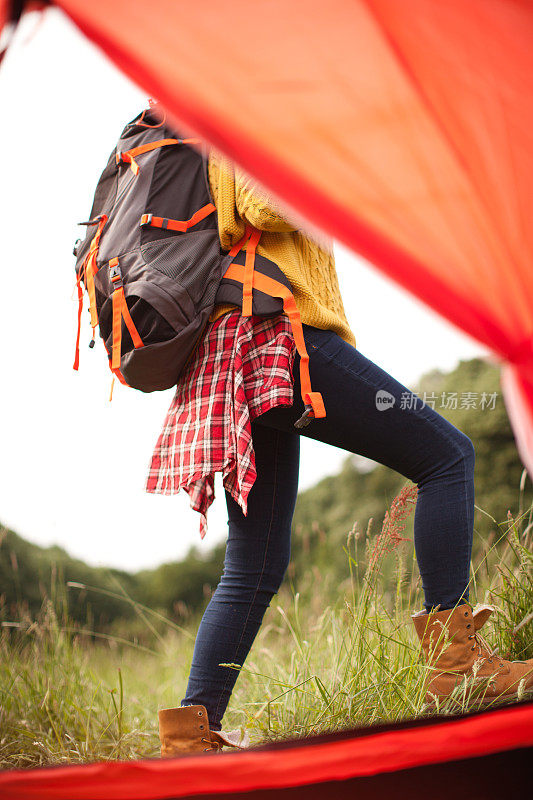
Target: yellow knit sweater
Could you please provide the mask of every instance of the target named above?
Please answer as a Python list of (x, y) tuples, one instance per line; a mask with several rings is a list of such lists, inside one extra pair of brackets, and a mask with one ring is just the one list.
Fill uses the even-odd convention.
[[(355, 348), (356, 340), (347, 320), (342, 300), (332, 251), (324, 248), (295, 228), (281, 216), (272, 198), (263, 191), (228, 159), (211, 149), (208, 163), (209, 183), (218, 215), (219, 234), (222, 247), (228, 251), (244, 234), (246, 222), (263, 232), (257, 249), (258, 253), (276, 263), (289, 281), (303, 323), (326, 330), (332, 330)], [(216, 305), (210, 317), (211, 322), (236, 306)]]

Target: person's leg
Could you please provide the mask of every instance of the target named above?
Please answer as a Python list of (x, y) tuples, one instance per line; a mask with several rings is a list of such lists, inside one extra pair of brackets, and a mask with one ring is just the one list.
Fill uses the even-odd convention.
[[(310, 357), (310, 370), (313, 389), (322, 392), (328, 417), (312, 421), (308, 427), (296, 430), (294, 423), (304, 411), (300, 393), (298, 354), (294, 366), (294, 406), (274, 409), (258, 417), (252, 424), (257, 473), (256, 481), (249, 495), (247, 518), (228, 494), (229, 532), (224, 575), (204, 615), (197, 637), (188, 687), (182, 705), (205, 704), (212, 728), (217, 731), (239, 671), (218, 667), (221, 662), (243, 664), (269, 603), (281, 583), (290, 556), (290, 530), (297, 492), (299, 435), (304, 435), (381, 462), (418, 484), (418, 498), (415, 516), (415, 546), (428, 610), (433, 607), (450, 608), (468, 597), (468, 576), (472, 541), (474, 492), (473, 481), (474, 450), (470, 439), (419, 399), (415, 404), (408, 389), (332, 332), (304, 325), (304, 334)], [(381, 390), (392, 396), (394, 402), (379, 411), (375, 395)]]
[[(343, 448), (389, 466), (418, 485), (418, 497), (414, 522), (414, 536), (417, 559), (422, 579), (426, 610), (439, 605), (443, 610), (467, 600), (473, 527), (474, 489), (473, 474), (475, 455), (471, 440), (448, 421), (355, 348), (345, 342), (335, 333), (304, 325), (304, 336), (310, 358), (310, 376), (313, 390), (322, 392), (327, 416), (313, 421), (300, 431), (302, 435)], [(294, 403), (292, 407), (275, 408), (258, 417), (254, 423), (289, 432), (295, 430), (294, 423), (303, 412), (299, 378), (299, 357), (297, 354), (294, 366)], [(384, 403), (377, 400), (377, 392), (383, 392), (390, 402)]]
[(206, 707), (211, 730), (220, 730), (223, 716), (239, 672), (235, 669), (218, 666), (223, 663), (243, 664), (254, 640), (270, 601), (279, 588), (289, 562), (291, 526), (298, 488), (299, 454), (300, 442), (297, 430), (285, 432), (251, 424), (257, 476), (249, 495), (247, 517), (229, 493), (225, 491), (229, 528), (223, 575), (205, 611), (197, 634), (189, 679), (182, 705), (202, 704)]

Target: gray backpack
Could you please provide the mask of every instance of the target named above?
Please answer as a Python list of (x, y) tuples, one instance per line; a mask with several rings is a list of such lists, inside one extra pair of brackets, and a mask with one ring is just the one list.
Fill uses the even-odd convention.
[(274, 316), (288, 312), (303, 366), (302, 394), (306, 408), (299, 427), (308, 423), (313, 416), (325, 416), (321, 395), (311, 391), (307, 356), (301, 325), (288, 280), (276, 264), (255, 252), (262, 232), (248, 225), (243, 237), (228, 253), (220, 245), (216, 210), (209, 188), (206, 150), (199, 151), (190, 145), (202, 145), (199, 139), (184, 139), (168, 127), (157, 106), (150, 107), (126, 126), (97, 184), (90, 219), (80, 224), (88, 226), (87, 236), (75, 244), (78, 301), (78, 327), (74, 368), (78, 370), (81, 314), (83, 307), (83, 285), (87, 291), (93, 336), (89, 346), (93, 347), (96, 326), (105, 344), (112, 373), (124, 384), (147, 393), (175, 386), (204, 331), (215, 304), (228, 302), (240, 307), (243, 315)]

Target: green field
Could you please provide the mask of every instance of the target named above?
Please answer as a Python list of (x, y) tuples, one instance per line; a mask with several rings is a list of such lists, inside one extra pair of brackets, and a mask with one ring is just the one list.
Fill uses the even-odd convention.
[[(362, 533), (356, 524), (344, 541), (345, 578), (340, 582), (313, 565), (300, 577), (297, 594), (286, 584), (270, 607), (262, 629), (241, 672), (224, 723), (230, 727), (246, 726), (252, 743), (422, 715), (434, 711), (425, 702), (423, 687), (425, 670), (408, 615), (421, 607), (421, 594), (410, 542), (402, 542), (404, 518), (412, 509), (415, 487), (407, 485), (399, 502), (393, 505), (386, 523), (373, 534), (371, 523)], [(127, 597), (114, 576), (107, 591), (132, 610), (138, 623), (136, 636), (91, 631), (68, 617), (68, 593), (92, 591), (83, 584), (66, 585), (57, 577), (38, 614), (30, 616), (21, 604), (18, 616), (2, 611), (0, 678), (1, 703), (0, 720), (0, 764), (3, 769), (107, 759), (129, 759), (158, 756), (157, 708), (178, 705), (185, 687), (197, 619), (191, 619), (185, 628)], [(490, 638), (501, 654), (518, 658), (533, 657), (533, 585), (532, 566), (533, 506), (513, 518), (495, 525), (489, 539), (476, 541), (476, 557), (472, 569), (472, 602), (490, 602), (496, 606)], [(467, 708), (483, 688), (466, 681), (438, 711), (446, 715)]]
[[(158, 755), (157, 708), (178, 706), (184, 693), (197, 624), (222, 571), (224, 545), (202, 552), (193, 548), (184, 560), (133, 574), (112, 569), (92, 568), (56, 547), (42, 549), (0, 526), (0, 765), (3, 769), (104, 759), (127, 759)], [(409, 614), (423, 607), (412, 542), (415, 487), (398, 474), (380, 465), (364, 470), (354, 457), (348, 456), (340, 472), (299, 493), (294, 517), (291, 563), (281, 591), (273, 601), (248, 660), (242, 668), (224, 723), (229, 728), (245, 726), (254, 742), (429, 714), (423, 689), (425, 673)], [(522, 468), (501, 394), (498, 366), (478, 358), (461, 362), (452, 373), (430, 372), (414, 390), (447, 397), (456, 392), (499, 393), (495, 407), (489, 411), (464, 407), (436, 409), (473, 440), (476, 452), (475, 480), (476, 502), (471, 602), (493, 604), (497, 611), (482, 631), (504, 657), (533, 658), (533, 579), (532, 575), (533, 485)], [(482, 688), (464, 685), (437, 711), (450, 714), (467, 707)]]

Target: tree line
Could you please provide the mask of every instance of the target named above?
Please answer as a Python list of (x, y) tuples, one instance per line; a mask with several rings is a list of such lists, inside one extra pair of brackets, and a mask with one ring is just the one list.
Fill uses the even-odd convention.
[[(89, 565), (72, 557), (61, 547), (42, 548), (29, 542), (10, 530), (0, 527), (0, 597), (2, 619), (6, 621), (24, 609), (28, 616), (37, 614), (45, 598), (54, 598), (60, 590), (69, 618), (83, 625), (89, 621), (94, 630), (105, 630), (116, 624), (132, 623), (138, 615), (135, 603), (159, 610), (168, 617), (181, 623), (202, 610), (218, 582), (223, 566), (225, 545), (220, 543), (204, 553), (193, 546), (182, 560), (134, 573)], [(472, 439), (476, 452), (475, 478), (477, 511), (475, 519), (476, 543), (483, 541), (497, 533), (497, 523), (506, 521), (508, 508), (515, 514), (518, 510), (519, 486), (523, 467), (519, 459), (503, 399), (498, 366), (482, 359), (463, 360), (452, 372), (433, 371), (423, 376), (413, 391)], [(365, 530), (371, 517), (377, 534), (387, 508), (406, 481), (404, 477), (382, 465), (363, 464), (360, 458), (347, 454), (341, 470), (299, 494), (293, 523), (292, 556), (286, 580), (295, 584), (311, 565), (332, 577), (333, 583), (343, 581), (348, 573), (344, 543), (356, 520), (360, 533)], [(525, 484), (523, 501), (526, 508), (533, 500), (533, 488), (529, 479)], [(413, 514), (405, 533), (412, 534)]]

